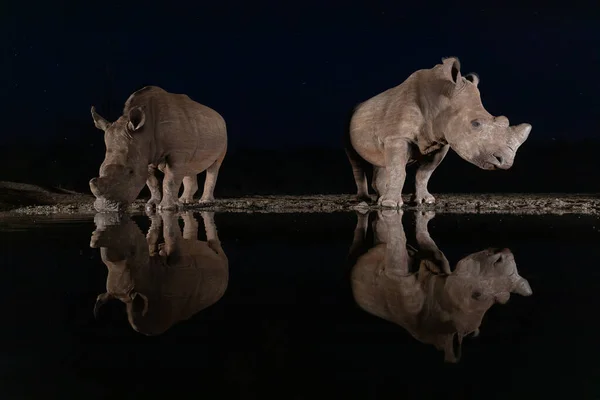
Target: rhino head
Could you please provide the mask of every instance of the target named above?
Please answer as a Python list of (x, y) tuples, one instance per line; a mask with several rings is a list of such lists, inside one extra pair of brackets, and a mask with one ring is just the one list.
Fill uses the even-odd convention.
[(148, 152), (151, 144), (146, 143), (148, 135), (143, 135), (146, 120), (146, 116), (143, 107), (134, 107), (112, 124), (96, 113), (94, 106), (91, 111), (95, 126), (105, 132), (104, 136), (106, 148), (105, 158), (100, 167), (99, 177), (91, 179), (89, 183), (91, 191), (96, 198), (94, 205), (97, 211), (121, 211), (134, 201), (144, 186), (148, 176)]
[(486, 312), (496, 303), (503, 304), (508, 301), (511, 293), (516, 293), (523, 296), (532, 296), (532, 290), (527, 280), (521, 277), (518, 273), (512, 252), (508, 249), (488, 249), (470, 255), (459, 261), (454, 271), (446, 277), (443, 290), (440, 294), (439, 303), (448, 315), (449, 319), (445, 324), (445, 332), (438, 334), (435, 340), (436, 347), (445, 352), (445, 361), (455, 363), (460, 361), (463, 338), (469, 335), (478, 336), (481, 323)]
[(439, 112), (434, 120), (434, 129), (438, 132), (443, 132), (445, 139), (453, 150), (463, 159), (483, 169), (489, 170), (498, 169), (509, 169), (513, 164), (517, 150), (527, 139), (532, 128), (530, 124), (525, 123), (511, 127), (508, 118), (504, 116), (492, 116), (483, 106), (478, 88), (479, 78), (474, 72), (461, 77), (459, 60), (454, 57), (443, 59), (443, 63), (434, 68), (434, 72), (438, 85), (434, 85), (437, 96), (441, 96), (438, 101), (431, 104), (440, 104), (443, 111)]
[(139, 270), (149, 262), (149, 251), (145, 237), (134, 222), (126, 217), (117, 222), (110, 218), (105, 213), (95, 215), (96, 229), (91, 236), (90, 248), (100, 248), (101, 259), (108, 269), (107, 286), (107, 291), (98, 296), (94, 307), (94, 316), (96, 316), (103, 305), (110, 300), (117, 299), (124, 303), (131, 323), (131, 315), (137, 312), (145, 315), (148, 309), (148, 298), (138, 290), (140, 274)]

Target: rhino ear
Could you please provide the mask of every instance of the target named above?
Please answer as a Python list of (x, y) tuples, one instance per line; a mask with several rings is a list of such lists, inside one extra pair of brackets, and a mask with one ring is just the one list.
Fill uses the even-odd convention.
[(145, 112), (143, 107), (134, 107), (129, 111), (128, 120), (129, 118), (128, 126), (129, 130), (133, 132), (137, 131), (142, 128), (145, 122)]
[(110, 125), (110, 123), (105, 119), (99, 115), (96, 111), (94, 106), (92, 106), (91, 109), (92, 118), (93, 118), (95, 126), (99, 129), (106, 131), (106, 130)]
[(460, 70), (460, 60), (456, 57), (448, 57), (442, 59), (442, 61), (444, 66), (444, 70), (449, 79), (455, 84), (459, 82), (461, 77)]
[(466, 75), (465, 74), (465, 79), (466, 79), (472, 83), (477, 87), (479, 83), (480, 80), (478, 75), (475, 73), (470, 73)]

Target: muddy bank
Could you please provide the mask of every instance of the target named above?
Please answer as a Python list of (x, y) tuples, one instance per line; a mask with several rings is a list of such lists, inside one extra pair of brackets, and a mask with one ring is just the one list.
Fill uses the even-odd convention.
[[(600, 195), (568, 194), (438, 194), (436, 205), (416, 207), (409, 204), (405, 205), (405, 210), (428, 209), (446, 213), (487, 213), (532, 214), (563, 214), (567, 213), (600, 214)], [(33, 185), (0, 181), (0, 209), (3, 215), (92, 215), (96, 212), (93, 207), (93, 196), (55, 188), (45, 188)], [(377, 210), (376, 204), (358, 203), (352, 194), (341, 195), (271, 196), (255, 196), (238, 198), (218, 199), (213, 204), (205, 206), (191, 205), (185, 208), (196, 211), (274, 213), (313, 212), (345, 212), (355, 210)], [(145, 200), (139, 199), (130, 208), (129, 212), (144, 212)], [(408, 194), (404, 202), (409, 203)]]

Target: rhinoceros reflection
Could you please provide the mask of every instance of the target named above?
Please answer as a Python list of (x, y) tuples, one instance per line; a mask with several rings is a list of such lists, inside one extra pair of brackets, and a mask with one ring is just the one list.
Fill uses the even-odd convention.
[[(406, 237), (402, 222), (402, 212), (386, 211), (378, 214), (373, 226), (375, 245), (357, 259), (351, 274), (353, 295), (358, 305), (367, 312), (401, 326), (418, 340), (444, 351), (446, 362), (459, 362), (463, 337), (470, 334), (478, 335), (483, 316), (494, 303), (506, 304), (512, 292), (526, 296), (533, 294), (528, 281), (519, 275), (513, 254), (507, 249), (498, 250), (488, 249), (471, 254), (460, 260), (452, 271), (445, 256), (437, 247), (428, 232), (428, 222), (435, 214), (431, 212), (417, 214), (416, 229), (416, 238), (419, 249), (407, 248)], [(359, 215), (351, 254), (360, 248), (368, 227), (368, 215)]]
[[(107, 292), (99, 295), (94, 308), (95, 316), (103, 304), (110, 299), (118, 299), (125, 303), (129, 322), (133, 329), (147, 335), (157, 335), (163, 333), (176, 323), (189, 318), (198, 312), (217, 302), (223, 296), (228, 284), (228, 260), (221, 246), (214, 221), (213, 213), (202, 213), (207, 238), (207, 242), (197, 240), (198, 223), (190, 212), (182, 215), (184, 222), (183, 236), (178, 223), (178, 215), (170, 212), (151, 216), (151, 226), (146, 237), (132, 220), (126, 217), (116, 224), (107, 221), (107, 214), (97, 214), (95, 219), (96, 229), (92, 235), (90, 247), (100, 249), (102, 260), (108, 269)], [(161, 221), (163, 225), (164, 243), (156, 245), (160, 235)]]

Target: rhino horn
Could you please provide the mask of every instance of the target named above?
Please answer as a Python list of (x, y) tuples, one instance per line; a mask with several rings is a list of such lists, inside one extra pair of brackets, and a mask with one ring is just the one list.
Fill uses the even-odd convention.
[(110, 123), (105, 119), (97, 113), (94, 106), (92, 106), (91, 109), (92, 118), (93, 118), (95, 126), (99, 129), (103, 130), (104, 132), (110, 125)]
[(527, 280), (521, 277), (515, 283), (513, 287), (513, 292), (522, 296), (529, 296), (533, 293), (531, 288)]
[(99, 310), (107, 301), (113, 298), (112, 294), (106, 293), (102, 293), (104, 294), (101, 294), (97, 297), (93, 312), (95, 318), (97, 318)]
[(462, 351), (462, 335), (456, 332), (447, 336), (446, 342), (444, 348), (445, 357), (444, 358), (446, 362), (451, 363), (456, 363), (460, 360)]

